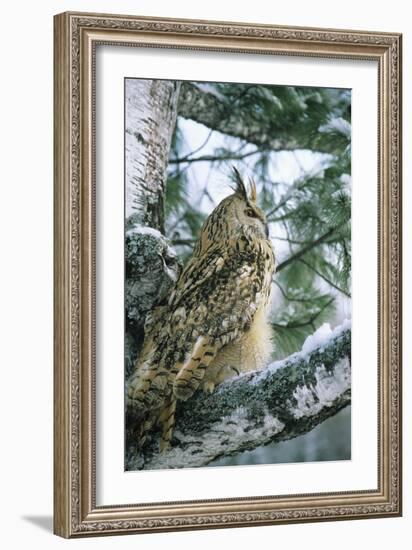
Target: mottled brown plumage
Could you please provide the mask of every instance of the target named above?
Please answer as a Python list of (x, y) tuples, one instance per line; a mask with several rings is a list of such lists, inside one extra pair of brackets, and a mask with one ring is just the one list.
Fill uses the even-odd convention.
[(256, 187), (252, 181), (249, 195), (239, 174), (235, 169), (236, 185), (235, 192), (223, 200), (208, 217), (203, 226), (192, 256), (179, 278), (167, 304), (154, 309), (146, 323), (143, 349), (134, 371), (128, 382), (127, 393), (128, 404), (138, 410), (145, 419), (141, 431), (141, 445), (147, 432), (158, 422), (162, 427), (161, 448), (167, 447), (172, 435), (176, 400), (188, 400), (198, 388), (212, 392), (216, 384), (243, 371), (259, 369), (267, 363), (271, 349), (270, 329), (266, 318), (269, 302), (272, 278), (275, 270), (275, 260), (264, 213), (256, 206)]

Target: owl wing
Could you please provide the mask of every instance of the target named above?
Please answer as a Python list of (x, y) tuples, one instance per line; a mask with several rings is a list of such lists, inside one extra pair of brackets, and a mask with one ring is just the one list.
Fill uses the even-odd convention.
[(251, 255), (245, 256), (236, 251), (232, 254), (222, 253), (220, 247), (215, 246), (201, 257), (190, 261), (180, 278), (170, 298), (168, 306), (164, 306), (158, 319), (153, 322), (145, 337), (144, 347), (135, 371), (128, 381), (127, 396), (128, 401), (135, 409), (148, 410), (159, 408), (171, 395), (172, 391), (178, 399), (187, 400), (198, 387), (207, 367), (221, 348), (241, 335), (251, 323), (259, 303), (259, 291), (262, 285), (262, 278), (258, 264)]
[[(250, 325), (258, 308), (261, 297), (260, 292), (263, 283), (264, 269), (259, 270), (259, 262), (249, 254), (218, 255), (218, 251), (210, 251), (190, 273), (190, 280), (181, 287), (181, 292), (177, 289), (176, 300), (179, 305), (180, 310), (184, 310), (189, 327), (191, 317), (194, 321), (196, 338), (192, 338), (183, 363), (178, 366), (178, 371), (173, 384), (173, 393), (178, 399), (186, 400), (195, 392), (204, 376), (206, 370), (221, 348), (241, 336)], [(195, 292), (193, 286), (197, 287)]]
[(140, 444), (144, 445), (145, 435), (157, 421), (162, 427), (161, 448), (168, 447), (173, 429), (176, 399), (186, 400), (196, 391), (208, 367), (221, 348), (241, 336), (251, 323), (259, 305), (265, 270), (258, 258), (251, 254), (223, 253), (219, 247), (214, 247), (201, 257), (189, 263), (179, 280), (167, 306), (155, 310), (148, 324), (142, 354), (134, 372), (128, 382), (127, 395), (128, 404), (144, 415), (141, 425)]

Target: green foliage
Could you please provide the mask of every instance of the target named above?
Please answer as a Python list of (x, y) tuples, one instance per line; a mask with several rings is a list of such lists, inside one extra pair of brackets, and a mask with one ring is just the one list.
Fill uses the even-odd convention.
[[(227, 174), (232, 163), (247, 175), (252, 175), (258, 186), (260, 204), (267, 214), (275, 249), (282, 249), (278, 259), (278, 271), (275, 277), (276, 299), (272, 320), (276, 345), (276, 359), (299, 350), (305, 338), (325, 321), (333, 322), (339, 301), (350, 299), (351, 253), (351, 197), (350, 184), (351, 162), (351, 95), (349, 90), (321, 88), (217, 83), (208, 85), (209, 89), (200, 88), (201, 93), (210, 93), (214, 104), (204, 116), (197, 109), (193, 110), (193, 120), (209, 125), (210, 131), (204, 143), (195, 150), (187, 152), (187, 142), (178, 120), (171, 150), (166, 198), (166, 233), (184, 262), (189, 256), (206, 215), (199, 201), (195, 203), (190, 197), (192, 165), (204, 163), (209, 174)], [(304, 156), (300, 155), (301, 150), (313, 152), (309, 159), (317, 159), (317, 170), (308, 170), (301, 166), (300, 175), (292, 181), (282, 181), (280, 177), (274, 178), (273, 173), (281, 173), (282, 163), (294, 157), (294, 163), (299, 165)], [(202, 182), (201, 196), (209, 194), (207, 180)], [(216, 146), (209, 145), (218, 133), (220, 137)], [(196, 82), (184, 84), (198, 92)], [(284, 151), (289, 151), (287, 160)]]

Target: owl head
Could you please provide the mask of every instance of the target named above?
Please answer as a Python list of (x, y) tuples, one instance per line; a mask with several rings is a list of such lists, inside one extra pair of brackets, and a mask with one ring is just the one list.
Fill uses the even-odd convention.
[(252, 178), (248, 181), (250, 189), (249, 194), (245, 183), (240, 175), (239, 171), (234, 166), (233, 168), (235, 185), (234, 190), (234, 194), (226, 198), (227, 203), (226, 205), (228, 218), (232, 220), (232, 223), (237, 224), (247, 232), (252, 232), (259, 238), (267, 239), (269, 234), (268, 226), (265, 213), (256, 205), (257, 195), (256, 185)]
[(242, 235), (249, 235), (259, 239), (268, 239), (268, 226), (265, 214), (256, 204), (257, 195), (256, 186), (253, 180), (250, 180), (250, 190), (249, 194), (246, 186), (237, 169), (233, 167), (234, 177), (234, 182), (233, 193), (221, 201), (204, 222), (200, 235), (193, 252), (194, 257), (201, 255), (211, 246), (215, 244), (221, 245), (226, 242), (235, 241)]

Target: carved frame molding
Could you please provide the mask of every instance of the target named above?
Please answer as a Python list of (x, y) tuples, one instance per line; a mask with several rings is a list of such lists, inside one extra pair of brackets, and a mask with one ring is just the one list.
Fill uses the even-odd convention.
[[(326, 29), (300, 28), (220, 22), (164, 19), (115, 15), (65, 13), (55, 16), (55, 203), (55, 362), (54, 395), (55, 408), (54, 441), (55, 483), (54, 532), (64, 537), (260, 525), (311, 521), (398, 516), (401, 512), (401, 34)], [(379, 290), (379, 400), (378, 491), (373, 491), (228, 499), (97, 507), (95, 503), (94, 386), (94, 324), (95, 306), (94, 283), (95, 266), (94, 201), (94, 54), (96, 43), (231, 52), (374, 60), (378, 63), (379, 138), (378, 143), (379, 204), (378, 208)]]

